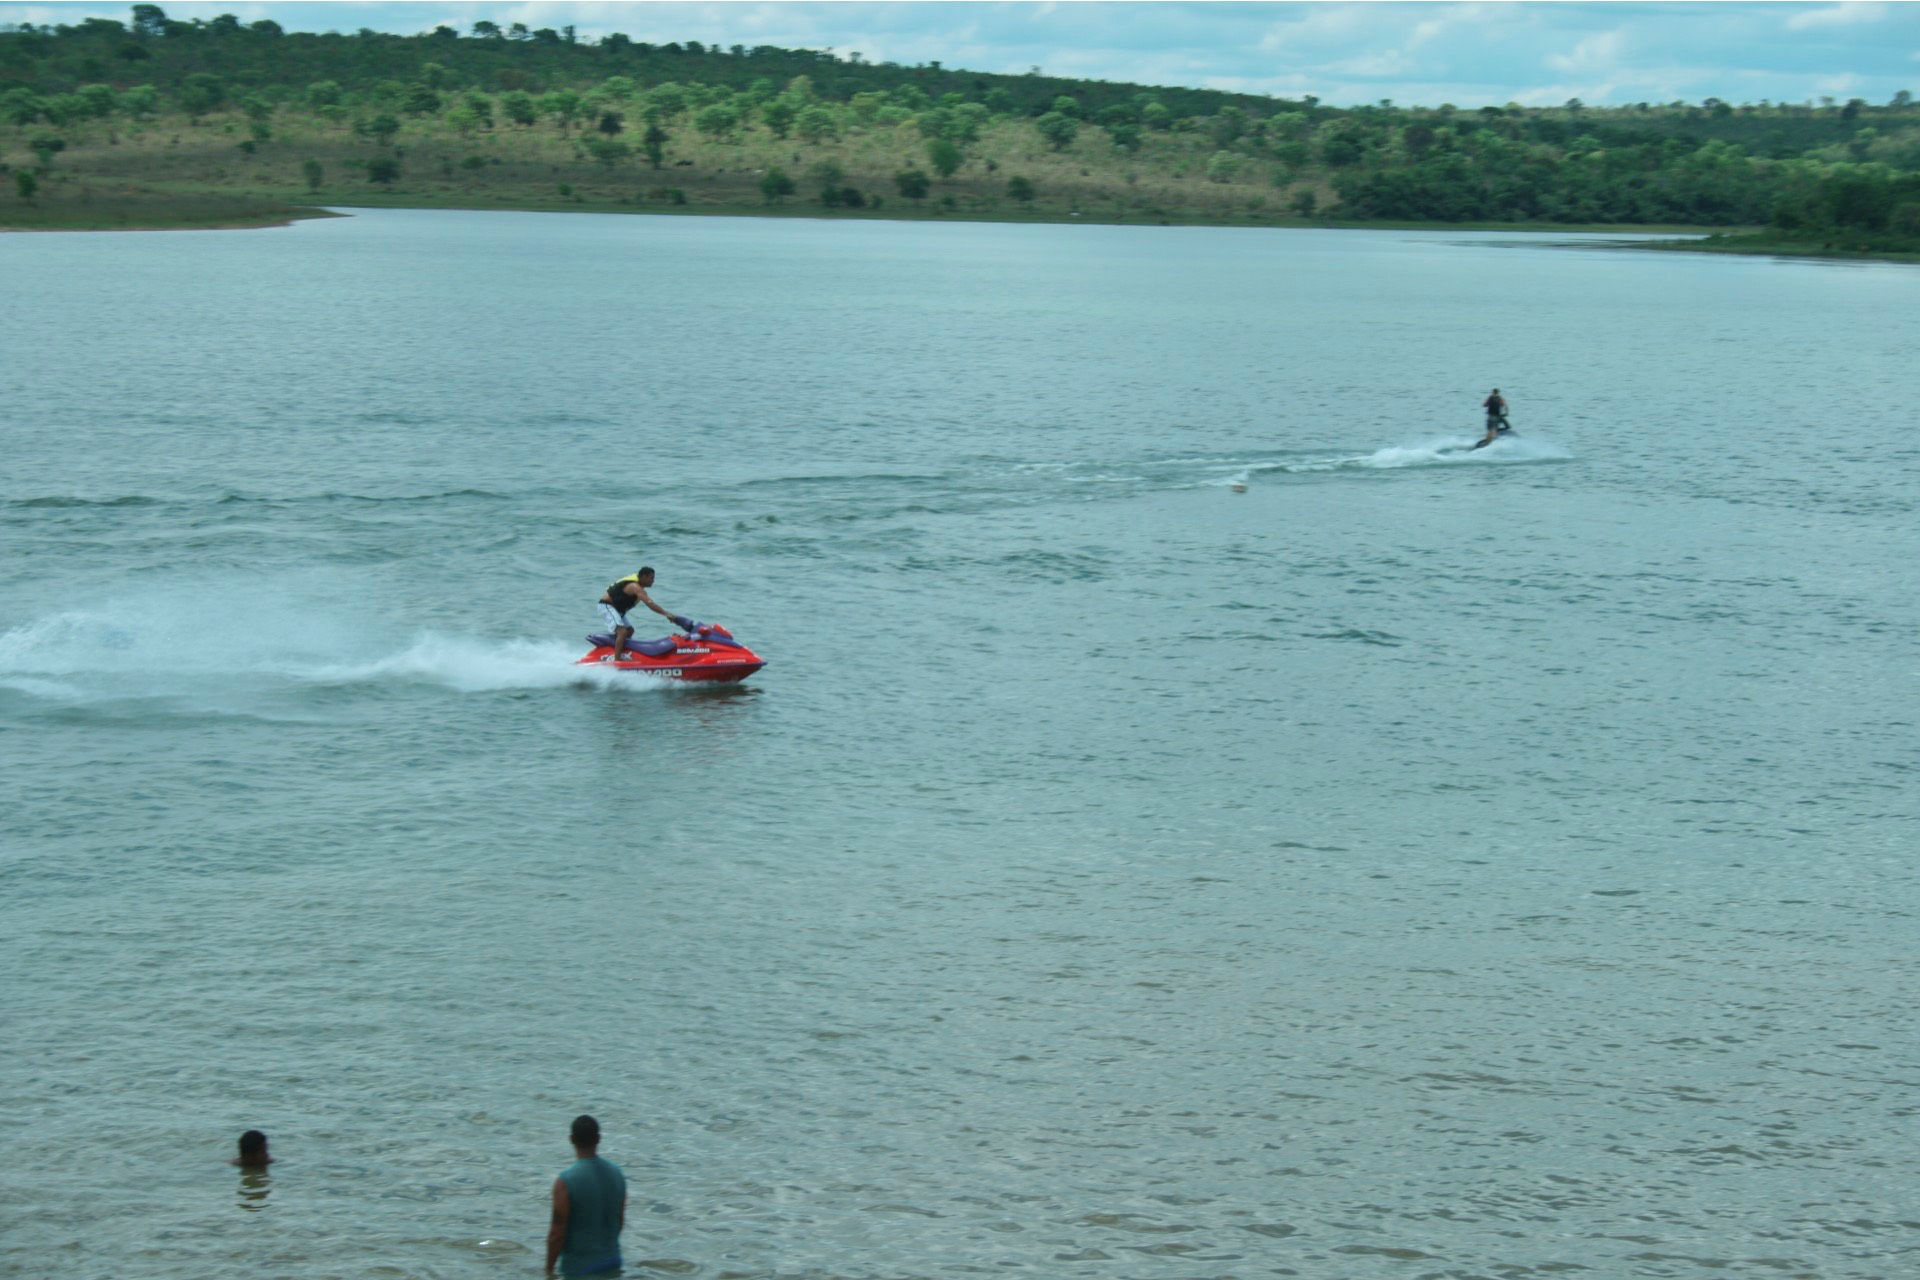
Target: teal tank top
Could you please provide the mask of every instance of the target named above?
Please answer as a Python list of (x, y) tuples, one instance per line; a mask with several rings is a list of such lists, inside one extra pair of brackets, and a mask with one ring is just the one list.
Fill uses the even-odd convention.
[(570, 1209), (563, 1250), (559, 1260), (560, 1274), (567, 1276), (585, 1276), (617, 1269), (621, 1264), (618, 1242), (626, 1182), (620, 1167), (598, 1156), (578, 1159), (558, 1175), (568, 1191)]

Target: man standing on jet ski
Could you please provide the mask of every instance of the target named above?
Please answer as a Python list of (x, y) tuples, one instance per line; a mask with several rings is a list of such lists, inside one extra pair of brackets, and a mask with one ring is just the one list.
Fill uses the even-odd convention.
[(620, 579), (607, 588), (599, 602), (599, 612), (613, 634), (613, 653), (608, 660), (617, 662), (625, 658), (627, 645), (635, 631), (627, 617), (629, 609), (642, 605), (672, 622), (674, 616), (652, 600), (647, 591), (655, 582), (655, 570), (650, 567), (643, 567), (635, 573)]
[(1498, 388), (1494, 388), (1483, 403), (1486, 414), (1486, 435), (1472, 447), (1476, 449), (1492, 443), (1501, 436), (1512, 430), (1507, 415), (1507, 405)]

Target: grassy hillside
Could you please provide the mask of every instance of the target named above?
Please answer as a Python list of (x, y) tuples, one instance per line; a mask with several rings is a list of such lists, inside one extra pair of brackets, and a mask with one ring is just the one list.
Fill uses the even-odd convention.
[(271, 22), (172, 22), (157, 6), (134, 5), (130, 21), (0, 30), (0, 228), (269, 222), (321, 203), (707, 212), (756, 210), (836, 217), (943, 217), (1275, 224), (1325, 220), (1462, 225), (1769, 227), (1774, 241), (1877, 251), (1920, 250), (1920, 113), (1905, 93), (1889, 104), (1640, 104), (1626, 108), (1326, 108), (1316, 101), (878, 64), (808, 50), (639, 44), (617, 35), (588, 46), (565, 31), (492, 28), (414, 36), (288, 34)]
[(624, 136), (544, 125), (464, 130), (442, 118), (409, 118), (386, 146), (358, 134), (351, 123), (288, 110), (275, 114), (268, 138), (252, 139), (244, 123), (214, 114), (195, 121), (168, 111), (140, 121), (95, 121), (62, 130), (65, 147), (43, 164), (25, 161), (39, 181), (33, 200), (0, 198), (0, 219), (15, 224), (30, 208), (79, 210), (134, 198), (242, 199), (256, 204), (391, 204), (475, 207), (554, 207), (702, 212), (749, 209), (835, 216), (960, 216), (1016, 219), (1081, 217), (1181, 222), (1274, 221), (1288, 217), (1305, 192), (1321, 205), (1335, 202), (1323, 175), (1308, 171), (1277, 185), (1271, 168), (1249, 165), (1233, 175), (1205, 173), (1214, 148), (1190, 134), (1155, 135), (1128, 156), (1085, 155), (1077, 145), (1055, 150), (1024, 120), (987, 121), (946, 176), (929, 158), (925, 139), (909, 127), (848, 128), (838, 136), (805, 141), (754, 126), (720, 139), (675, 129), (654, 166)]

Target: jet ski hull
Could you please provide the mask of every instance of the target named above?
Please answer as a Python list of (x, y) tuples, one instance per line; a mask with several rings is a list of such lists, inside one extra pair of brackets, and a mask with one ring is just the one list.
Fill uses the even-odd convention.
[(592, 635), (587, 638), (596, 645), (578, 664), (689, 682), (730, 683), (744, 680), (767, 664), (746, 646), (710, 635), (701, 637), (673, 636), (660, 640), (631, 642), (620, 662), (611, 661), (613, 650), (610, 636)]

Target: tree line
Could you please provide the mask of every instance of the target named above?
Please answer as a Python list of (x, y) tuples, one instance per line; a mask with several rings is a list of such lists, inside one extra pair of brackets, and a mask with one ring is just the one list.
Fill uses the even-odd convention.
[[(66, 134), (95, 122), (143, 122), (171, 113), (195, 125), (214, 119), (244, 122), (243, 148), (265, 144), (291, 119), (333, 128), (383, 151), (360, 162), (373, 182), (399, 173), (395, 144), (425, 129), (466, 139), (517, 132), (551, 134), (588, 162), (662, 169), (683, 144), (726, 145), (755, 137), (806, 150), (872, 134), (909, 140), (920, 158), (891, 175), (892, 193), (916, 201), (967, 164), (991, 174), (1010, 138), (1133, 183), (1151, 155), (1185, 181), (1267, 189), (1292, 216), (1395, 221), (1769, 226), (1777, 236), (1920, 249), (1920, 110), (1906, 91), (1887, 102), (1637, 104), (1597, 109), (1572, 100), (1560, 107), (1330, 107), (1309, 96), (1294, 100), (1201, 90), (867, 62), (860, 55), (762, 46), (640, 43), (618, 34), (586, 43), (572, 30), (478, 21), (465, 33), (443, 26), (417, 36), (289, 33), (272, 20), (170, 19), (158, 5), (134, 5), (129, 20), (0, 28), (0, 119), (43, 171), (68, 144)], [(869, 199), (826, 159), (806, 169), (813, 196), (827, 207), (860, 207)], [(781, 167), (761, 174), (760, 192), (771, 203), (795, 192)], [(1035, 179), (1011, 172), (999, 180), (1016, 203), (1035, 199)]]

